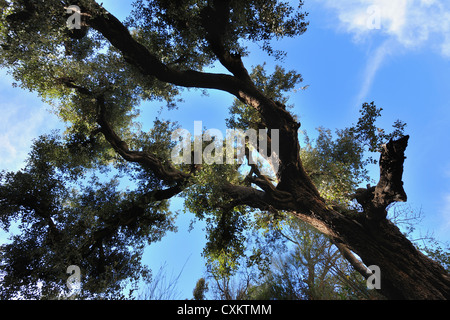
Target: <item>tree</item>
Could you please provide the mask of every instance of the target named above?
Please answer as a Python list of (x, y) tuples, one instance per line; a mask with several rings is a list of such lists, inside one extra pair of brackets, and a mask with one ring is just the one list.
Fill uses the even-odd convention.
[[(351, 270), (351, 266), (344, 258), (341, 252), (326, 236), (322, 235), (300, 220), (293, 218), (289, 214), (279, 212), (276, 220), (267, 221), (253, 217), (258, 223), (247, 223), (247, 229), (253, 228), (252, 236), (246, 236), (246, 249), (251, 255), (242, 259), (238, 269), (227, 267), (230, 260), (208, 264), (208, 277), (211, 281), (213, 290), (219, 299), (289, 299), (293, 300), (304, 299), (309, 300), (332, 299), (381, 299), (380, 295), (368, 290), (366, 282), (360, 274)], [(366, 164), (376, 162), (370, 158), (364, 159), (364, 149), (360, 140), (351, 134), (361, 130), (360, 126), (371, 127), (380, 134), (371, 136), (375, 147), (379, 139), (385, 139), (385, 132), (376, 129), (373, 125), (377, 117), (381, 116), (381, 111), (373, 103), (363, 105), (361, 118), (356, 126), (342, 130), (337, 130), (335, 140), (330, 129), (318, 128), (318, 138), (312, 141), (304, 131), (305, 145), (301, 151), (305, 169), (312, 178), (322, 195), (340, 207), (353, 208), (356, 204), (349, 201), (348, 194), (362, 182), (369, 179)], [(419, 223), (421, 212), (416, 212), (405, 206), (393, 206), (389, 218), (409, 234), (413, 233), (415, 225)], [(394, 125), (396, 129), (391, 135), (402, 135), (405, 125), (398, 122)]]
[[(24, 195), (29, 194), (36, 182), (16, 193), (9, 193), (9, 186), (16, 185), (22, 174), (3, 174), (1, 202), (3, 224), (20, 217), (25, 224), (30, 218), (35, 225), (24, 232), (39, 231), (39, 237), (30, 236), (3, 250), (5, 277), (21, 282), (25, 273), (28, 284), (43, 276), (30, 267), (50, 258), (34, 250), (42, 245), (36, 239), (60, 245), (71, 235), (75, 252), (90, 257), (85, 268), (90, 271), (94, 264), (99, 266), (99, 275), (107, 265), (117, 266), (133, 256), (128, 249), (151, 234), (151, 240), (158, 240), (170, 226), (171, 217), (167, 210), (167, 200), (179, 194), (187, 197), (186, 207), (209, 222), (207, 256), (216, 261), (229, 260), (231, 269), (245, 248), (242, 231), (246, 230), (249, 213), (269, 222), (283, 211), (311, 225), (331, 239), (363, 277), (371, 276), (365, 266), (378, 265), (383, 273), (382, 294), (391, 299), (446, 299), (450, 297), (450, 278), (444, 268), (419, 251), (386, 216), (388, 207), (397, 202), (407, 201), (402, 181), (404, 154), (410, 136), (400, 136), (397, 129), (389, 136), (373, 125), (379, 111), (374, 104), (365, 104), (360, 122), (351, 129), (340, 132), (332, 151), (341, 158), (345, 167), (349, 147), (363, 147), (367, 151), (380, 151), (380, 179), (376, 185), (352, 190), (345, 201), (322, 194), (313, 173), (306, 171), (299, 140), (300, 123), (289, 110), (285, 93), (302, 80), (298, 73), (278, 67), (273, 75), (267, 76), (262, 65), (249, 72), (241, 59), (248, 53), (246, 43), (255, 42), (270, 55), (280, 60), (285, 53), (272, 47), (271, 40), (302, 35), (308, 27), (301, 0), (297, 9), (282, 1), (189, 0), (174, 2), (163, 0), (137, 0), (132, 16), (123, 23), (93, 0), (61, 1), (3, 0), (0, 20), (1, 66), (8, 69), (22, 88), (34, 91), (54, 106), (57, 114), (70, 125), (61, 144), (74, 155), (47, 161), (60, 170), (85, 172), (114, 165), (137, 181), (138, 188), (129, 192), (120, 192), (110, 184), (87, 190), (69, 206), (63, 205), (64, 191), (50, 169), (36, 180), (51, 184), (44, 190), (52, 190), (51, 196), (35, 190), (32, 206), (26, 206)], [(252, 163), (249, 175), (242, 175), (239, 164), (191, 166), (172, 163), (169, 150), (174, 146), (169, 135), (177, 126), (157, 119), (150, 133), (143, 133), (136, 125), (136, 108), (141, 101), (163, 100), (172, 108), (184, 88), (220, 90), (236, 98), (228, 124), (237, 128), (278, 130), (277, 172), (275, 177), (263, 176), (261, 166)], [(79, 5), (82, 29), (67, 30), (65, 7)], [(346, 170), (358, 174), (363, 162), (354, 168), (333, 167), (324, 157), (320, 169)], [(205, 68), (217, 62), (227, 69), (227, 74), (204, 72)], [(35, 253), (24, 263), (19, 262), (18, 249)], [(58, 254), (50, 265), (63, 264)], [(25, 178), (33, 180), (33, 164)], [(127, 270), (119, 278), (138, 272)], [(79, 229), (70, 226), (72, 219), (79, 219), (75, 224)], [(362, 150), (353, 150), (359, 158)], [(352, 201), (357, 203), (354, 208), (348, 206)], [(20, 270), (23, 265), (30, 266), (27, 270)], [(58, 251), (53, 246), (49, 254)], [(353, 252), (363, 260), (358, 262)], [(269, 142), (276, 138), (269, 134)], [(13, 282), (6, 282), (13, 289)]]
[(196, 300), (205, 300), (205, 294), (208, 290), (208, 285), (205, 280), (204, 278), (200, 278), (197, 282), (195, 287), (193, 291), (193, 299)]

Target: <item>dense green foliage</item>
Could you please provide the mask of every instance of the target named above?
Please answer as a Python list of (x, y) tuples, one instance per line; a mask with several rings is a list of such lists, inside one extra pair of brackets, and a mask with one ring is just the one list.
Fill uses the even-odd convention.
[[(13, 230), (12, 242), (2, 246), (0, 268), (2, 275), (2, 298), (18, 298), (57, 297), (66, 292), (67, 266), (77, 265), (81, 268), (83, 275), (82, 290), (78, 293), (78, 297), (119, 298), (128, 281), (137, 280), (141, 277), (147, 277), (149, 271), (140, 263), (144, 245), (160, 240), (166, 232), (174, 230), (173, 215), (168, 210), (167, 202), (158, 202), (140, 206), (140, 190), (122, 190), (117, 176), (108, 181), (100, 182), (106, 178), (76, 167), (70, 167), (68, 158), (76, 156), (79, 161), (79, 155), (70, 154), (69, 148), (56, 136), (44, 136), (36, 141), (25, 168), (15, 173), (2, 172), (1, 176), (0, 197), (1, 227), (8, 231), (11, 225), (18, 226), (19, 230)], [(147, 186), (152, 182), (146, 178), (143, 183)], [(65, 166), (58, 166), (59, 161)]]

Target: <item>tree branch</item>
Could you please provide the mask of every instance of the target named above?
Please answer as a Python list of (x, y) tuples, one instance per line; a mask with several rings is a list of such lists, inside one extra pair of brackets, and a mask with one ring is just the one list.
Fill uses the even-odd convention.
[(379, 163), (380, 169), (380, 179), (374, 191), (374, 201), (376, 206), (379, 207), (385, 208), (390, 204), (394, 202), (404, 202), (407, 200), (407, 196), (403, 188), (403, 180), (402, 182), (404, 160), (406, 159), (405, 155), (405, 151), (408, 144), (409, 136), (404, 137), (394, 141), (392, 140), (388, 143), (382, 146), (382, 150)]
[(252, 83), (252, 81), (245, 67), (239, 54), (232, 54), (228, 51), (226, 49), (224, 45), (224, 37), (226, 34), (227, 28), (229, 24), (230, 14), (229, 0), (213, 0), (213, 7), (208, 6), (204, 8), (201, 14), (203, 26), (207, 32), (207, 38), (211, 49), (217, 57), (222, 65), (236, 77), (244, 81)]
[(372, 221), (379, 221), (385, 219), (387, 215), (386, 207), (395, 202), (404, 202), (408, 199), (404, 190), (402, 181), (404, 160), (406, 159), (405, 152), (408, 142), (410, 136), (405, 136), (397, 140), (392, 140), (382, 146), (379, 163), (380, 171), (380, 179), (377, 185), (372, 187), (368, 186), (367, 189), (358, 189), (355, 194), (351, 195), (351, 198), (356, 199), (358, 203), (362, 206), (367, 218)]
[(143, 75), (152, 76), (163, 82), (170, 83), (179, 86), (193, 88), (191, 87), (210, 89), (215, 89), (228, 92), (238, 97), (239, 95), (240, 81), (233, 76), (222, 74), (216, 74), (200, 72), (192, 70), (182, 70), (171, 68), (167, 65), (163, 63), (144, 46), (134, 39), (127, 28), (113, 15), (100, 6), (95, 1), (91, 1), (93, 9), (94, 7), (96, 12), (90, 12), (91, 18), (88, 22), (90, 26), (99, 32), (116, 48), (120, 51), (127, 62), (137, 67)]
[(159, 158), (152, 154), (141, 151), (131, 151), (128, 146), (114, 131), (106, 119), (105, 114), (105, 102), (102, 97), (97, 98), (97, 100), (100, 110), (97, 121), (100, 126), (100, 131), (104, 134), (105, 138), (116, 151), (120, 155), (127, 161), (138, 163), (152, 170), (158, 178), (167, 182), (182, 182), (189, 178), (191, 175), (175, 168), (168, 162), (164, 164)]
[(366, 279), (368, 279), (372, 274), (360, 260), (356, 258), (356, 256), (351, 252), (347, 246), (343, 244), (333, 240), (330, 241), (338, 248), (338, 249), (347, 261), (351, 264), (354, 269), (358, 272)]
[(106, 104), (103, 95), (96, 95), (88, 89), (78, 85), (68, 78), (57, 78), (57, 82), (64, 85), (69, 88), (77, 90), (80, 94), (88, 96), (95, 99), (98, 107), (98, 113), (97, 122), (100, 127), (96, 132), (102, 132), (105, 138), (119, 155), (127, 161), (138, 163), (147, 168), (151, 169), (158, 178), (165, 181), (166, 183), (179, 182), (184, 182), (192, 175), (179, 170), (178, 170), (172, 166), (170, 162), (165, 163), (155, 155), (141, 151), (134, 151), (130, 150), (127, 144), (118, 136), (109, 123), (106, 118)]

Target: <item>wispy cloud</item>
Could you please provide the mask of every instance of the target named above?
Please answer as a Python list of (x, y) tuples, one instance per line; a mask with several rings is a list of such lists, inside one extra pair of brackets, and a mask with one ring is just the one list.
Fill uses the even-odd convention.
[(418, 49), (430, 49), (444, 57), (450, 59), (450, 1), (445, 0), (325, 0), (315, 0), (331, 11), (336, 18), (336, 30), (351, 34), (355, 42), (365, 44), (367, 40), (381, 39), (381, 44), (377, 46), (370, 52), (364, 76), (364, 81), (358, 96), (359, 100), (364, 99), (367, 94), (378, 71), (387, 57), (399, 51)]
[[(432, 44), (432, 48), (438, 48), (441, 54), (450, 58), (450, 2), (446, 0), (341, 0), (316, 0), (327, 8), (334, 11), (338, 19), (338, 29), (351, 33), (355, 36), (355, 40), (361, 40), (376, 33), (382, 34), (395, 40), (404, 46), (409, 48)], [(375, 22), (379, 19), (379, 23)]]
[(373, 82), (378, 71), (382, 65), (385, 59), (388, 55), (392, 53), (393, 44), (391, 40), (386, 40), (373, 52), (369, 58), (369, 62), (366, 64), (366, 68), (364, 72), (362, 85), (356, 99), (357, 104), (361, 103), (366, 97), (369, 91), (372, 86)]

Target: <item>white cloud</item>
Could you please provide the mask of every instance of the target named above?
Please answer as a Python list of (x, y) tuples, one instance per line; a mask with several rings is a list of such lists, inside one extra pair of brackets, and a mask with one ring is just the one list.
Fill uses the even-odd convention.
[(382, 43), (370, 52), (366, 68), (363, 77), (364, 79), (359, 93), (357, 97), (358, 103), (364, 100), (371, 87), (378, 70), (389, 55), (419, 48), (431, 49), (446, 58), (450, 58), (450, 1), (446, 0), (315, 0), (333, 12), (337, 19), (336, 26), (337, 30), (351, 34), (355, 42), (364, 44), (367, 40), (378, 39), (381, 35)]
[(333, 0), (315, 0), (335, 12), (338, 19), (339, 29), (353, 34), (356, 40), (361, 40), (377, 32), (395, 40), (404, 46), (409, 48), (427, 45), (429, 41), (433, 41), (432, 46), (439, 50), (446, 57), (450, 58), (450, 2), (445, 0)]
[(382, 65), (386, 57), (392, 53), (393, 45), (392, 41), (386, 40), (374, 51), (369, 59), (369, 63), (367, 63), (364, 73), (362, 86), (356, 99), (357, 100), (355, 105), (357, 105), (363, 101), (367, 95), (371, 87), (377, 73), (377, 72)]

